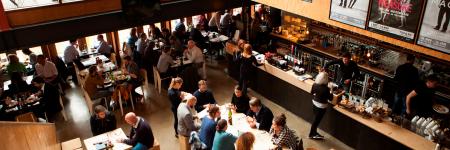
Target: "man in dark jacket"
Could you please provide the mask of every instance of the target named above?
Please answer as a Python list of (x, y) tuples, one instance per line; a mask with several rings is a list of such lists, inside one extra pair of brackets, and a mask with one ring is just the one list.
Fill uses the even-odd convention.
[(122, 140), (120, 141), (126, 144), (134, 146), (132, 147), (138, 146), (143, 147), (145, 147), (141, 149), (148, 149), (153, 147), (154, 141), (154, 137), (150, 126), (143, 118), (136, 116), (136, 114), (132, 112), (130, 112), (125, 115), (125, 121), (132, 126), (132, 128), (129, 137), (131, 138)]
[(337, 71), (337, 82), (338, 82), (340, 86), (344, 88), (344, 90), (348, 92), (351, 89), (349, 89), (351, 82), (357, 78), (360, 74), (359, 69), (357, 63), (351, 60), (351, 54), (349, 53), (344, 53), (342, 57), (342, 59), (332, 61), (327, 63), (324, 67), (325, 71), (329, 66), (337, 64), (338, 66), (339, 64), (339, 68)]
[(39, 77), (35, 77), (32, 81), (33, 86), (37, 88), (38, 92), (36, 94), (37, 96), (42, 97), (40, 101), (42, 106), (43, 106), (44, 110), (47, 114), (48, 119), (49, 122), (53, 122), (54, 118), (55, 115), (62, 110), (62, 108), (59, 102), (59, 98), (60, 94), (58, 89), (50, 84), (45, 83), (44, 79), (43, 78), (38, 76)]
[(406, 63), (399, 66), (396, 70), (394, 79), (396, 82), (398, 86), (397, 90), (395, 94), (395, 99), (393, 107), (393, 112), (397, 114), (404, 114), (406, 110), (405, 102), (406, 100), (406, 96), (417, 86), (419, 79), (418, 69), (417, 68), (413, 66), (415, 58), (414, 55), (409, 55), (408, 54)]
[(90, 120), (91, 130), (94, 136), (111, 131), (117, 128), (116, 125), (116, 119), (113, 113), (108, 112), (105, 107), (101, 105), (98, 105), (94, 108), (95, 114), (91, 116)]
[(264, 130), (268, 132), (269, 132), (270, 129), (272, 124), (273, 116), (274, 118), (272, 111), (268, 108), (262, 105), (261, 101), (258, 99), (254, 97), (253, 96), (249, 103), (250, 105), (250, 109), (247, 114), (247, 120), (252, 128), (256, 128), (260, 130)]

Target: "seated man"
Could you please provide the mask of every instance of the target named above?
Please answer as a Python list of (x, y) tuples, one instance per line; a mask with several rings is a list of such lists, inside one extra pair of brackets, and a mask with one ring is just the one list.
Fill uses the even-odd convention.
[(98, 86), (103, 87), (104, 83), (104, 79), (102, 75), (102, 72), (100, 72), (97, 70), (97, 66), (94, 65), (89, 68), (89, 74), (86, 79), (85, 84), (85, 89), (88, 94), (91, 98), (93, 100), (100, 98), (107, 97), (109, 97), (112, 93), (112, 91), (106, 90), (99, 90)]
[(195, 91), (193, 95), (197, 98), (197, 103), (195, 106), (196, 111), (199, 112), (208, 107), (209, 104), (216, 104), (216, 101), (214, 97), (212, 92), (207, 88), (207, 82), (204, 80), (200, 80), (198, 83), (199, 90)]
[(171, 48), (167, 46), (168, 47), (164, 47), (163, 51), (160, 57), (159, 58), (157, 65), (157, 70), (159, 71), (161, 78), (163, 78), (174, 75), (172, 69), (169, 67), (173, 64), (174, 64), (173, 58), (171, 56)]
[(38, 63), (36, 65), (36, 72), (37, 76), (44, 78), (45, 82), (54, 84), (57, 82), (58, 72), (56, 66), (53, 62), (46, 60), (45, 56), (43, 55), (38, 55), (37, 60)]
[(202, 124), (198, 123), (194, 117), (195, 110), (193, 110), (197, 100), (194, 96), (190, 95), (187, 95), (186, 100), (187, 98), (187, 103), (180, 103), (177, 109), (177, 113), (178, 125), (177, 129), (179, 136), (180, 144), (180, 148), (183, 149), (190, 149), (189, 142), (188, 142), (190, 135), (191, 131), (198, 131), (201, 125)]
[(254, 97), (253, 96), (249, 103), (250, 105), (250, 109), (247, 114), (247, 119), (249, 123), (252, 128), (256, 128), (260, 130), (264, 130), (268, 132), (269, 132), (270, 129), (272, 124), (273, 116), (274, 118), (272, 111), (268, 108), (262, 105), (261, 101), (258, 99)]
[(233, 109), (235, 109), (236, 112), (241, 113), (247, 113), (249, 109), (249, 102), (250, 100), (248, 96), (243, 94), (242, 91), (241, 87), (237, 85), (238, 86), (235, 86), (234, 92), (232, 98), (231, 104)]
[(187, 48), (184, 52), (184, 56), (188, 58), (188, 60), (192, 62), (195, 66), (200, 67), (204, 62), (204, 57), (202, 51), (199, 47), (198, 48), (193, 40), (189, 40), (188, 43)]
[(111, 113), (108, 111), (107, 111), (105, 107), (101, 105), (97, 105), (94, 110), (95, 112), (95, 114), (91, 116), (90, 121), (91, 129), (92, 133), (94, 136), (111, 131), (117, 128), (116, 125), (116, 119), (113, 113)]
[(101, 34), (97, 36), (98, 44), (98, 45), (93, 48), (97, 51), (96, 52), (101, 54), (104, 55), (109, 58), (111, 53), (111, 49), (112, 49), (104, 39), (103, 34), (102, 36)]
[(119, 142), (131, 145), (136, 149), (148, 149), (153, 147), (154, 143), (154, 138), (151, 127), (150, 126), (142, 117), (136, 116), (136, 114), (132, 112), (130, 112), (125, 115), (125, 120), (128, 124), (132, 126), (131, 133), (130, 131), (129, 139), (125, 139), (119, 140)]

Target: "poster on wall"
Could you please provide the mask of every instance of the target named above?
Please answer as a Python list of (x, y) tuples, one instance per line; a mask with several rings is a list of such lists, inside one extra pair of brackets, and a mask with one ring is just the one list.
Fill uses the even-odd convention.
[(418, 39), (417, 44), (425, 46), (434, 49), (450, 54), (450, 31), (449, 27), (450, 15), (450, 0), (428, 0), (426, 7), (425, 12), (421, 26)]
[(421, 16), (421, 12), (422, 8), (423, 0), (373, 0), (372, 2), (368, 30), (399, 39), (409, 42), (413, 42), (418, 27), (418, 23)]
[(366, 21), (367, 17), (368, 9), (370, 1), (368, 0), (331, 0), (330, 17), (330, 19), (361, 28), (365, 28)]

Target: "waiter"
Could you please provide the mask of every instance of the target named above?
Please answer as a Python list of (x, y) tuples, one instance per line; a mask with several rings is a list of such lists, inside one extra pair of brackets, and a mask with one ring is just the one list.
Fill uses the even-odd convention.
[(346, 52), (346, 53), (343, 54), (342, 59), (340, 59), (329, 62), (326, 64), (325, 65), (323, 69), (327, 70), (328, 67), (335, 64), (339, 65), (339, 69), (337, 71), (337, 81), (340, 87), (343, 87), (346, 92), (349, 92), (350, 88), (351, 81), (355, 79), (360, 75), (358, 67), (356, 62), (350, 60), (351, 54)]
[(397, 89), (396, 93), (395, 94), (395, 99), (393, 107), (393, 112), (397, 114), (404, 114), (406, 110), (405, 101), (406, 101), (406, 97), (414, 88), (417, 84), (419, 80), (419, 77), (418, 70), (414, 65), (415, 58), (414, 55), (410, 54), (407, 57), (407, 62), (397, 67), (395, 74), (394, 80), (396, 81)]
[(412, 116), (414, 115), (418, 115), (422, 117), (429, 117), (433, 113), (433, 109), (432, 108), (433, 102), (432, 100), (435, 90), (434, 90), (438, 82), (438, 78), (434, 75), (431, 75), (426, 78), (425, 82), (422, 82), (409, 93), (406, 98), (406, 112), (407, 114)]

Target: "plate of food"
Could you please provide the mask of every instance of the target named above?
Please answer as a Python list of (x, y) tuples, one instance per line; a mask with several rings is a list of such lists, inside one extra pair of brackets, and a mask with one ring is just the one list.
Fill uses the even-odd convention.
[(436, 105), (433, 105), (433, 110), (441, 114), (445, 114), (449, 113), (449, 108), (443, 105), (438, 104), (434, 104)]

